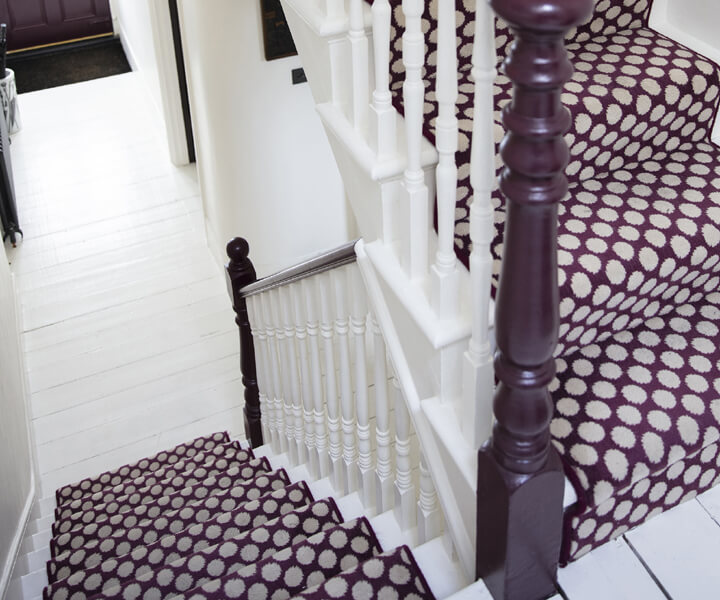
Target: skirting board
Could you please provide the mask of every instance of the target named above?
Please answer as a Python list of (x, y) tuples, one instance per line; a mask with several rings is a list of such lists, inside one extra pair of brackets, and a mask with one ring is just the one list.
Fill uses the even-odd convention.
[(34, 473), (31, 476), (31, 485), (21, 517), (18, 523), (18, 527), (12, 541), (6, 563), (2, 567), (2, 571), (0, 577), (0, 599), (4, 598), (13, 576), (19, 555), (20, 548), (29, 524), (36, 495), (36, 481)]

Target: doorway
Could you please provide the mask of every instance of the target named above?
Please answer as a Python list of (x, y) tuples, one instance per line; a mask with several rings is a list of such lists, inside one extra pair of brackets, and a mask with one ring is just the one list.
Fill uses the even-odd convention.
[(18, 50), (61, 43), (73, 40), (111, 35), (113, 31), (109, 0), (0, 0), (0, 21), (8, 25), (8, 50)]

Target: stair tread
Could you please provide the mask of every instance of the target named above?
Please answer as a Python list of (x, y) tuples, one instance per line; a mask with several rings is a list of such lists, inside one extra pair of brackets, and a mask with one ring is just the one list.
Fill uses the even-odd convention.
[(206, 467), (211, 474), (235, 465), (241, 464), (253, 458), (252, 451), (242, 450), (237, 442), (229, 442), (206, 452), (199, 453), (191, 459), (180, 461), (176, 464), (107, 489), (57, 507), (55, 512), (56, 516), (56, 522), (71, 518), (79, 513), (84, 513), (87, 509), (120, 501), (129, 496), (142, 493), (159, 483), (174, 480), (181, 481), (183, 476), (194, 476), (201, 467)]
[(109, 503), (125, 496), (139, 492), (152, 486), (180, 475), (193, 473), (198, 467), (213, 465), (223, 459), (230, 460), (241, 458), (246, 460), (250, 458), (250, 453), (241, 449), (238, 442), (227, 442), (206, 451), (200, 452), (191, 457), (183, 459), (132, 479), (128, 479), (116, 485), (65, 503), (56, 507), (56, 516), (62, 518), (95, 506)]
[(59, 488), (56, 492), (55, 496), (57, 504), (63, 504), (67, 501), (77, 499), (116, 485), (126, 480), (131, 480), (143, 474), (157, 470), (203, 450), (211, 450), (215, 445), (225, 443), (230, 440), (228, 432), (216, 432), (173, 447), (137, 461), (86, 479)]
[(140, 543), (133, 544), (132, 550), (127, 554), (107, 558), (90, 556), (88, 562), (92, 563), (81, 570), (72, 569), (72, 574), (50, 585), (47, 592), (52, 596), (63, 597), (68, 588), (74, 590), (89, 578), (94, 584), (98, 581), (105, 582), (113, 578), (125, 580), (136, 578), (151, 570), (148, 560), (156, 568), (170, 563), (180, 558), (236, 536), (243, 532), (289, 512), (312, 501), (308, 488), (304, 483), (294, 483), (289, 486), (266, 494), (257, 499), (242, 504), (233, 510), (216, 516), (202, 523), (195, 524), (177, 533), (167, 535), (152, 543), (144, 545)]
[(434, 600), (435, 596), (413, 556), (412, 552), (408, 546), (401, 546), (379, 554), (343, 571), (321, 583), (307, 589), (293, 597), (299, 600), (305, 598), (321, 600), (328, 598), (381, 598), (391, 590), (397, 595), (391, 597), (410, 598), (417, 600)]
[(133, 582), (127, 582), (121, 587), (102, 590), (105, 599), (123, 598), (123, 590), (132, 585), (134, 590), (139, 590), (143, 598), (150, 589), (149, 598), (164, 598), (205, 584), (214, 579), (234, 573), (248, 565), (273, 555), (283, 548), (293, 545), (306, 538), (341, 523), (342, 519), (333, 500), (326, 499), (316, 501), (267, 522), (217, 545), (202, 550), (140, 577)]
[(194, 486), (217, 475), (237, 469), (241, 472), (243, 479), (250, 479), (260, 468), (264, 472), (270, 469), (265, 459), (256, 459), (246, 460), (246, 451), (239, 451), (236, 458), (230, 461), (222, 460), (206, 467), (202, 467), (191, 472), (179, 475), (161, 485), (156, 485), (126, 496), (122, 496), (108, 503), (90, 507), (57, 520), (53, 527), (54, 536), (71, 530), (78, 526), (106, 519), (113, 515), (129, 511), (139, 505), (152, 503), (160, 498)]
[(175, 598), (212, 599), (231, 598), (263, 590), (268, 598), (282, 591), (284, 597), (298, 593), (382, 552), (368, 521), (364, 517), (338, 525), (282, 550), (263, 560), (245, 567), (236, 573), (219, 578), (178, 596)]
[(261, 473), (252, 479), (239, 481), (219, 488), (217, 493), (206, 487), (200, 498), (173, 510), (161, 512), (153, 517), (140, 520), (134, 515), (122, 521), (118, 519), (108, 521), (96, 528), (89, 526), (80, 531), (75, 531), (56, 539), (54, 547), (58, 553), (49, 563), (48, 570), (50, 582), (69, 576), (71, 568), (75, 569), (82, 565), (86, 568), (93, 566), (102, 560), (127, 554), (140, 539), (145, 545), (153, 543), (165, 535), (176, 534), (194, 525), (208, 521), (238, 508), (247, 502), (257, 499), (269, 493), (290, 486), (290, 481), (283, 470), (269, 473)]

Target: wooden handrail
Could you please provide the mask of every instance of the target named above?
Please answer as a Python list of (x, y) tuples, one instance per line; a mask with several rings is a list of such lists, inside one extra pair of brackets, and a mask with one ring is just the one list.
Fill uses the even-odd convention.
[[(241, 297), (245, 298), (274, 288), (292, 283), (313, 275), (339, 267), (356, 261), (355, 246), (358, 240), (353, 240), (334, 249), (290, 267), (269, 276), (244, 285), (238, 290)], [(242, 238), (235, 238), (232, 243), (236, 240), (242, 240)]]
[(517, 39), (505, 63), (505, 72), (514, 84), (513, 100), (502, 113), (507, 133), (500, 149), (505, 166), (499, 182), (507, 203), (502, 270), (496, 301), (497, 356), (494, 365), (499, 382), (494, 399), (495, 426), (490, 440), (478, 453), (477, 532), (477, 570), (496, 599), (529, 600), (553, 595), (562, 534), (562, 506), (564, 478), (561, 460), (551, 444), (549, 426), (554, 409), (548, 388), (555, 374), (554, 351), (558, 339), (559, 305), (557, 249), (558, 204), (568, 191), (564, 170), (570, 155), (562, 134), (570, 127), (570, 113), (561, 103), (562, 85), (572, 76), (572, 66), (564, 46), (564, 33), (589, 17), (594, 0), (489, 0), (494, 11), (507, 22)]

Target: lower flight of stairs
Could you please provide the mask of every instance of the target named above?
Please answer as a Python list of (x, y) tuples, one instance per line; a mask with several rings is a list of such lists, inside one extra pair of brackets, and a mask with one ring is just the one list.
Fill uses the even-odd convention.
[(106, 598), (156, 600), (175, 598), (390, 598), (425, 599), (450, 597), (468, 584), (457, 561), (452, 561), (450, 545), (441, 537), (417, 546), (415, 530), (402, 531), (392, 511), (368, 518), (357, 493), (339, 497), (327, 478), (313, 482), (305, 466), (291, 468), (285, 455), (273, 455), (268, 445), (253, 451), (223, 432), (197, 439), (138, 462), (57, 490), (56, 496), (39, 501), (6, 600)]

